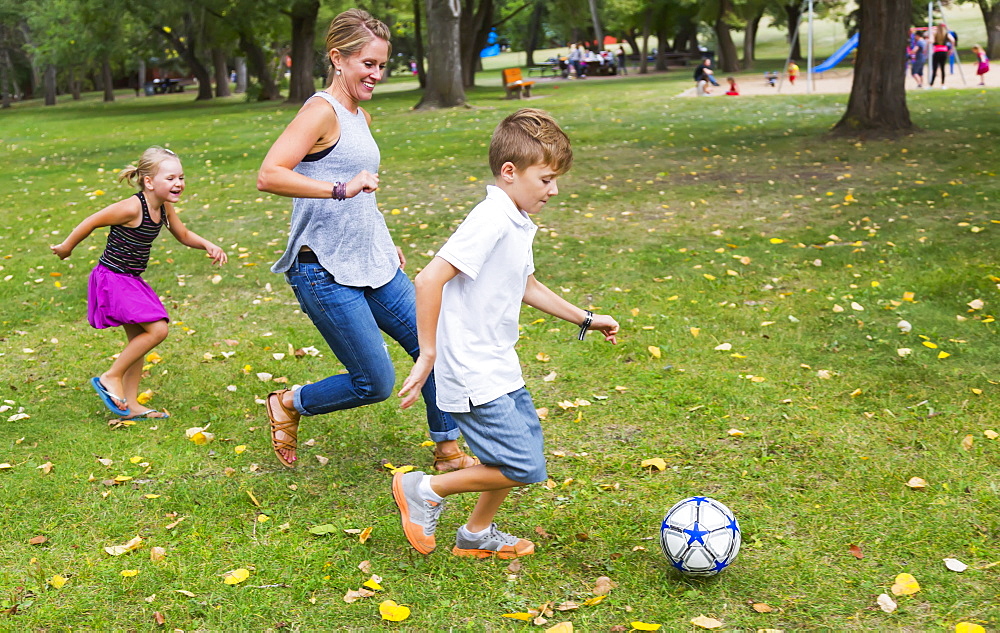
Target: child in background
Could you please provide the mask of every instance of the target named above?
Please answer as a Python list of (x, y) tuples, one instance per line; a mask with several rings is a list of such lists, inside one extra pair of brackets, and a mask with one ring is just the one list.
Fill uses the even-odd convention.
[(794, 61), (790, 61), (787, 68), (787, 72), (789, 81), (791, 85), (795, 85), (794, 84), (799, 72), (799, 67)]
[(739, 96), (738, 88), (734, 77), (728, 77), (727, 80), (729, 84), (729, 88), (725, 94), (729, 96)]
[(129, 341), (107, 371), (90, 381), (107, 408), (124, 419), (168, 418), (168, 412), (142, 408), (137, 399), (144, 356), (166, 338), (168, 315), (156, 292), (140, 277), (148, 263), (151, 245), (164, 225), (185, 246), (206, 250), (215, 263), (221, 265), (227, 261), (226, 253), (219, 247), (186, 228), (179, 218), (174, 207), (185, 187), (183, 169), (174, 151), (152, 146), (144, 152), (137, 166), (126, 167), (118, 177), (138, 186), (140, 191), (133, 196), (115, 203), (83, 220), (62, 243), (50, 247), (60, 259), (66, 259), (77, 245), (96, 228), (110, 226), (106, 248), (89, 278), (88, 295), (88, 320), (95, 329), (122, 326)]
[(977, 44), (972, 47), (972, 51), (977, 60), (977, 69), (976, 73), (980, 80), (979, 85), (981, 86), (985, 85), (984, 76), (989, 70), (989, 60), (983, 48)]
[(400, 510), (404, 532), (411, 546), (424, 555), (436, 548), (435, 532), (445, 496), (466, 492), (480, 493), (471, 515), (458, 532), (452, 553), (457, 556), (513, 558), (534, 553), (534, 543), (500, 531), (492, 519), (511, 489), (547, 479), (541, 424), (524, 382), (516, 351), (521, 302), (580, 326), (579, 339), (589, 330), (600, 330), (608, 342), (615, 343), (619, 325), (612, 317), (577, 308), (535, 279), (531, 244), (537, 228), (528, 215), (539, 212), (550, 197), (558, 193), (556, 179), (571, 167), (572, 155), (569, 139), (547, 112), (524, 108), (505, 118), (494, 131), (489, 148), (489, 161), (496, 185), (487, 187), (486, 199), (475, 207), (433, 259), (415, 279), (420, 356), (399, 392), (403, 409), (413, 404), (432, 369), (436, 379), (438, 407), (450, 413), (481, 463), (466, 469), (433, 476), (417, 471), (395, 474), (392, 481), (393, 497)]

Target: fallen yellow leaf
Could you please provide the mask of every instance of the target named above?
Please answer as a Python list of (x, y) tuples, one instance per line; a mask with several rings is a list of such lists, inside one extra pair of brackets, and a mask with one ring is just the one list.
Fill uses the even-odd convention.
[(549, 362), (551, 359), (550, 355), (547, 354), (543, 352), (540, 352), (535, 356), (536, 360), (543, 362)]
[(250, 571), (244, 568), (234, 569), (223, 574), (224, 583), (228, 585), (236, 585), (248, 579), (250, 575)]
[(955, 625), (955, 633), (986, 633), (986, 629), (980, 625), (968, 622), (960, 622)]
[(925, 489), (928, 484), (925, 480), (919, 477), (911, 477), (911, 479), (906, 482), (906, 485), (912, 489), (919, 490)]
[(643, 460), (641, 463), (641, 468), (654, 468), (659, 471), (665, 470), (666, 466), (666, 462), (661, 458), (657, 457)]
[(524, 621), (530, 621), (534, 617), (532, 614), (524, 612), (514, 613), (502, 614), (502, 617), (514, 619)]
[(58, 574), (54, 574), (47, 582), (49, 585), (56, 589), (62, 588), (66, 583), (68, 579)]
[(123, 570), (120, 572), (121, 576), (128, 578), (137, 576), (139, 574), (139, 570)]
[(607, 596), (605, 595), (599, 595), (590, 598), (583, 602), (583, 606), (593, 606), (603, 601)]
[(912, 595), (920, 591), (920, 587), (915, 577), (907, 573), (900, 573), (895, 579), (895, 581), (891, 588), (891, 592), (895, 595)]
[(574, 629), (572, 622), (565, 621), (547, 629), (546, 628), (546, 633), (573, 633)]
[(630, 623), (633, 629), (641, 631), (656, 631), (662, 628), (660, 624), (647, 623), (639, 621), (634, 621)]
[(648, 346), (648, 352), (655, 358), (660, 358), (662, 354), (660, 348), (656, 346)]
[(965, 451), (971, 450), (974, 440), (973, 435), (969, 434), (963, 438), (961, 442), (961, 446)]
[(692, 336), (696, 338), (699, 336), (700, 332), (700, 328), (694, 327), (690, 327), (689, 330)]
[(391, 600), (387, 600), (379, 604), (379, 612), (384, 620), (396, 622), (402, 621), (408, 618), (410, 614), (410, 609)]
[(373, 526), (369, 526), (362, 531), (359, 536), (359, 541), (362, 545), (370, 538), (373, 531)]
[(371, 578), (363, 583), (363, 586), (376, 591), (381, 591), (384, 589), (380, 584), (381, 577), (374, 575)]
[(239, 445), (235, 447), (234, 448), (234, 452), (237, 454), (241, 454), (246, 451), (247, 447), (246, 445)]

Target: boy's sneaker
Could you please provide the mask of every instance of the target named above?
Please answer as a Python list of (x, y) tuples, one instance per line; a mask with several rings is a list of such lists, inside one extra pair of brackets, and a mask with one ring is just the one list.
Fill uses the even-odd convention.
[(401, 514), (401, 521), (405, 536), (411, 545), (421, 554), (428, 554), (436, 548), (435, 533), (439, 517), (444, 507), (443, 501), (437, 503), (421, 498), (419, 492), (419, 486), (425, 473), (417, 470), (406, 473), (395, 473), (392, 482), (392, 494)]
[(452, 551), (455, 556), (473, 556), (479, 558), (486, 558), (492, 556), (502, 559), (510, 559), (529, 555), (534, 553), (534, 542), (501, 532), (493, 522), (485, 535), (478, 538), (470, 538), (466, 529), (459, 528), (456, 538), (456, 544)]

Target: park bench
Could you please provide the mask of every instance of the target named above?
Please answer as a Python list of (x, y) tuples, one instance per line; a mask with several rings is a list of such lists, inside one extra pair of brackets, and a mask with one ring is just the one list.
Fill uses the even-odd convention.
[(535, 82), (523, 79), (520, 68), (507, 68), (502, 71), (502, 77), (507, 99), (520, 98), (530, 98), (530, 91)]

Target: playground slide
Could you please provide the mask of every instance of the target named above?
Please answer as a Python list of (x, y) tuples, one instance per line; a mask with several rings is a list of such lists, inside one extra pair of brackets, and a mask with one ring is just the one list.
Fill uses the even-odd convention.
[(858, 44), (859, 35), (856, 33), (846, 42), (830, 57), (822, 63), (812, 69), (814, 73), (821, 73), (830, 70), (842, 61)]

